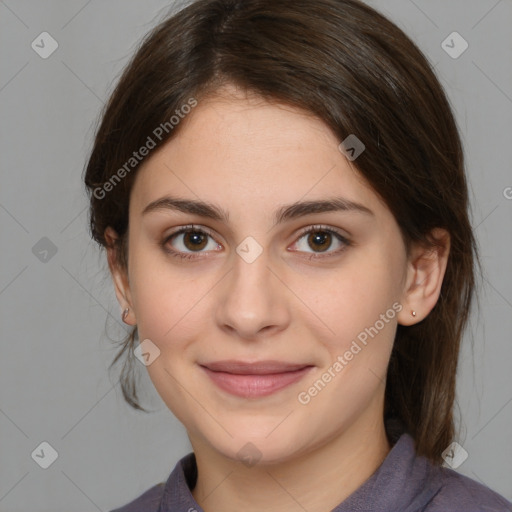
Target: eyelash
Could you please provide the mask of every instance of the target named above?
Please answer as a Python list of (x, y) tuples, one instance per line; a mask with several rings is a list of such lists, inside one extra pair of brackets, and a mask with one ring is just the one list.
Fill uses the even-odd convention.
[[(167, 244), (174, 237), (183, 233), (193, 232), (207, 235), (214, 239), (213, 234), (207, 229), (191, 224), (180, 228), (165, 238), (161, 244), (164, 251), (174, 257), (184, 260), (192, 260), (200, 257), (201, 252), (193, 253), (185, 253), (169, 248)], [(308, 259), (310, 260), (327, 258), (335, 256), (339, 254), (352, 244), (348, 239), (336, 230), (320, 225), (313, 225), (315, 226), (310, 226), (300, 231), (297, 240), (299, 240), (309, 233), (328, 233), (334, 235), (344, 246), (337, 250), (330, 253), (326, 256), (313, 253)]]

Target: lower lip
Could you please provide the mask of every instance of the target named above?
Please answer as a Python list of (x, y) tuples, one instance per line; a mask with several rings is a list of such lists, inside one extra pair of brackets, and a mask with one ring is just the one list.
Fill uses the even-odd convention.
[(205, 367), (202, 367), (215, 384), (223, 390), (233, 395), (246, 398), (251, 398), (268, 396), (289, 386), (303, 378), (309, 371), (312, 367), (308, 366), (298, 370), (280, 373), (263, 375), (234, 374), (223, 372), (213, 371)]

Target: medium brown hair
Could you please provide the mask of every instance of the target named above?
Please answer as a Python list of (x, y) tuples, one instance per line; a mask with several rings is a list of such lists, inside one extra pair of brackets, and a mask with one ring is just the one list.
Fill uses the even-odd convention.
[[(103, 112), (84, 177), (90, 200), (90, 225), (92, 237), (105, 248), (104, 230), (110, 225), (120, 236), (115, 246), (120, 264), (126, 271), (129, 199), (137, 165), (103, 195), (98, 192), (162, 124), (193, 97), (198, 101), (230, 82), (269, 101), (287, 104), (308, 111), (323, 121), (341, 141), (353, 133), (365, 144), (365, 151), (356, 159), (356, 168), (392, 211), (408, 248), (412, 242), (436, 244), (428, 235), (434, 227), (446, 228), (450, 235), (450, 252), (439, 301), (427, 317), (413, 326), (398, 326), (387, 375), (384, 416), (399, 418), (416, 441), (416, 452), (440, 464), (442, 452), (454, 438), (453, 410), (459, 347), (472, 302), (477, 251), (468, 215), (468, 195), (461, 142), (449, 102), (427, 59), (401, 29), (373, 9), (358, 0), (198, 0), (163, 21), (147, 35), (121, 77)], [(110, 366), (127, 353), (121, 377), (123, 396), (132, 407), (140, 410), (133, 375), (133, 351), (137, 330), (135, 326)], [(179, 132), (179, 123), (156, 142), (158, 147)]]

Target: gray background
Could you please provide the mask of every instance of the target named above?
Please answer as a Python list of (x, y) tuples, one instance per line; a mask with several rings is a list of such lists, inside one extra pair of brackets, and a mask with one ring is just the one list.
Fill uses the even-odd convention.
[[(141, 364), (138, 372), (143, 405), (156, 412), (149, 415), (132, 410), (123, 400), (115, 369), (109, 374), (107, 368), (117, 348), (108, 337), (119, 340), (125, 333), (104, 258), (87, 234), (87, 201), (80, 182), (99, 111), (140, 38), (164, 16), (171, 3), (160, 0), (119, 1), (0, 0), (0, 79), (1, 157), (0, 220), (2, 239), (0, 258), (1, 363), (0, 372), (0, 511), (106, 511), (130, 501), (157, 482), (164, 481), (178, 459), (191, 450), (183, 428), (163, 404)], [(433, 63), (453, 105), (464, 142), (473, 203), (473, 223), (479, 241), (485, 272), (482, 282), (480, 314), (475, 309), (462, 354), (457, 393), (462, 417), (459, 442), (470, 455), (457, 470), (483, 483), (512, 500), (512, 345), (511, 200), (505, 196), (511, 186), (512, 78), (511, 0), (383, 0), (368, 2), (386, 14), (412, 37)], [(43, 60), (30, 45), (44, 30), (50, 33), (60, 46), (51, 56)], [(470, 45), (456, 60), (446, 53), (440, 43), (453, 31), (458, 31)], [(58, 452), (58, 457), (48, 469), (42, 469), (30, 455), (45, 440)]]

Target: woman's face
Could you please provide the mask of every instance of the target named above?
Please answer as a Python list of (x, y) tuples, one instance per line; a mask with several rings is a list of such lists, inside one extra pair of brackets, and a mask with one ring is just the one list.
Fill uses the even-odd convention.
[[(231, 91), (231, 95), (201, 100), (184, 121), (177, 135), (147, 159), (135, 179), (130, 202), (127, 294), (140, 335), (148, 360), (147, 370), (161, 398), (186, 427), (195, 449), (200, 444), (231, 458), (247, 457), (269, 462), (289, 460), (350, 431), (369, 431), (382, 421), (386, 372), (408, 275), (408, 264), (404, 243), (392, 213), (353, 168), (354, 164), (338, 149), (339, 141), (321, 121), (288, 107), (274, 105)], [(173, 234), (189, 224), (195, 225), (187, 233)], [(322, 206), (324, 201), (337, 202), (338, 209)], [(179, 198), (182, 208), (171, 207)]]

